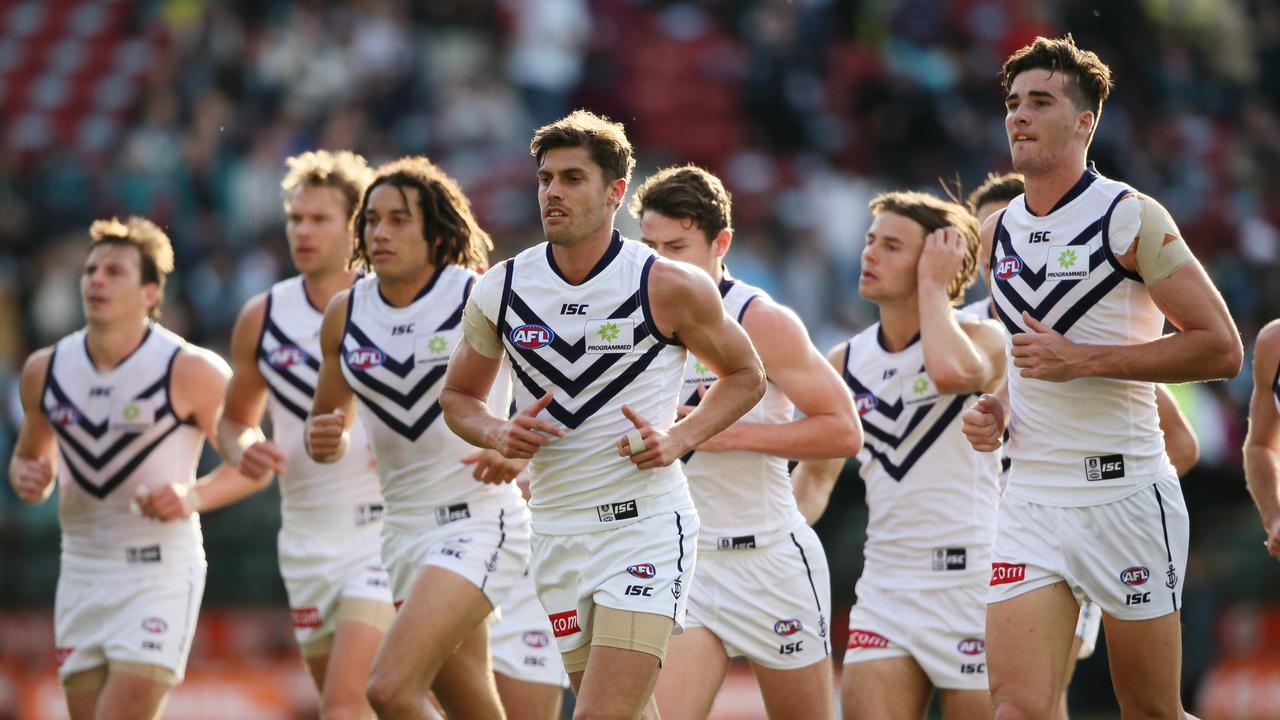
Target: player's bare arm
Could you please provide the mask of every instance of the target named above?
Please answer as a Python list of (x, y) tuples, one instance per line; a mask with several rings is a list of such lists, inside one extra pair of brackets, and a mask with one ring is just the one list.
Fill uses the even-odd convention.
[(244, 476), (259, 478), (274, 472), (284, 472), (286, 457), (275, 443), (265, 438), (259, 426), (266, 404), (268, 393), (267, 383), (257, 364), (257, 348), (265, 320), (267, 297), (265, 293), (253, 298), (244, 306), (234, 326), (231, 341), (231, 359), (233, 374), (228, 384), (221, 417), (218, 422), (215, 444), (225, 462), (239, 469)]
[(792, 402), (805, 417), (785, 423), (757, 423), (737, 422), (698, 447), (704, 451), (743, 450), (770, 454), (794, 460), (843, 459), (856, 454), (862, 445), (862, 430), (850, 396), (839, 376), (812, 344), (802, 323), (792, 310), (762, 297), (749, 305), (741, 323), (758, 353), (767, 376)]
[[(1155, 305), (1179, 331), (1146, 343), (1134, 345), (1092, 345), (1073, 343), (1024, 312), (1023, 319), (1033, 331), (1013, 336), (1013, 364), (1023, 377), (1060, 381), (1089, 376), (1155, 382), (1184, 382), (1231, 378), (1239, 372), (1243, 359), (1243, 350), (1237, 329), (1224, 301), (1198, 261), (1192, 256), (1171, 220), (1152, 219), (1152, 212), (1143, 210), (1140, 234), (1119, 262), (1143, 277)], [(1134, 199), (1121, 202), (1140, 202), (1149, 209), (1155, 201), (1149, 198)], [(1169, 248), (1179, 248), (1180, 256), (1171, 261)]]
[(1277, 468), (1280, 461), (1280, 414), (1277, 410), (1273, 387), (1280, 358), (1280, 321), (1272, 321), (1258, 334), (1253, 361), (1253, 388), (1250, 405), (1248, 430), (1244, 446), (1245, 475), (1248, 488), (1260, 513), (1266, 535), (1266, 549), (1275, 559), (1280, 559), (1280, 473)]
[[(178, 481), (152, 490), (135, 499), (142, 516), (164, 521), (182, 519), (194, 512), (206, 512), (235, 502), (265, 487), (272, 477), (269, 473), (263, 478), (251, 478), (243, 475), (233, 466), (223, 463), (208, 474), (198, 479), (194, 488)], [(230, 368), (220, 356), (206, 349), (189, 345), (180, 351), (174, 361), (172, 381), (174, 413), (193, 423), (209, 438), (214, 438), (227, 383), (231, 374)]]
[(957, 229), (949, 227), (934, 231), (926, 235), (917, 269), (920, 330), (926, 372), (941, 394), (966, 394), (979, 391), (991, 391), (1003, 376), (1005, 360), (1003, 331), (991, 320), (960, 324), (955, 317), (947, 290), (961, 268), (965, 253), (965, 244)]
[(349, 446), (349, 431), (355, 416), (354, 395), (341, 371), (341, 343), (348, 311), (349, 291), (343, 291), (334, 296), (326, 308), (322, 322), (320, 339), (322, 356), (313, 403), (306, 422), (305, 446), (312, 459), (324, 463), (335, 462), (344, 456)]
[(1160, 428), (1164, 437), (1166, 452), (1178, 475), (1182, 476), (1194, 466), (1199, 458), (1199, 447), (1197, 438), (1187, 419), (1183, 414), (1171, 392), (1165, 386), (1157, 384), (1155, 388), (1157, 406)]
[[(835, 459), (813, 460), (801, 461), (793, 470), (790, 476), (798, 508), (808, 523), (812, 525), (820, 519), (828, 505), (831, 493), (846, 462), (845, 457)], [(846, 343), (839, 343), (828, 351), (825, 358), (828, 365), (836, 372), (842, 372), (845, 359)], [(841, 392), (849, 397), (849, 393), (842, 380), (840, 387)]]
[(41, 406), (41, 399), (52, 355), (52, 348), (44, 348), (32, 354), (23, 366), (20, 382), (20, 396), (24, 414), (9, 467), (10, 484), (21, 501), (30, 504), (38, 504), (47, 499), (53, 491), (57, 462), (56, 434), (48, 423)]
[(627, 435), (619, 440), (618, 452), (642, 469), (665, 466), (726, 428), (754, 406), (765, 392), (765, 376), (761, 362), (745, 331), (726, 314), (717, 288), (704, 271), (660, 258), (651, 267), (648, 290), (654, 321), (662, 335), (676, 338), (719, 378), (707, 392), (698, 407), (670, 429), (656, 428), (625, 405), (623, 411), (639, 433), (643, 449), (637, 448)]

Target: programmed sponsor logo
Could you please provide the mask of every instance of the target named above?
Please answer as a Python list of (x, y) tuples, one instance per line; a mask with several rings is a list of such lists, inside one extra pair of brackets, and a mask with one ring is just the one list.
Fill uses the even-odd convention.
[(1132, 586), (1139, 586), (1145, 584), (1150, 578), (1150, 572), (1145, 566), (1133, 566), (1123, 570), (1120, 574), (1119, 578), (1125, 585)]
[(1006, 256), (998, 261), (994, 269), (995, 277), (1000, 280), (1009, 280), (1021, 272), (1023, 265), (1021, 260), (1016, 256)]
[(1014, 564), (998, 562), (992, 564), (992, 573), (990, 583), (991, 586), (1020, 582), (1025, 579), (1025, 564)]
[(564, 637), (570, 635), (575, 634), (581, 631), (578, 620), (578, 615), (576, 609), (553, 614), (548, 616), (552, 627), (553, 633), (556, 638)]
[(319, 627), (321, 624), (321, 616), (317, 607), (306, 607), (304, 608), (292, 608), (291, 611), (293, 626), (296, 628), (303, 628), (310, 629)]
[(962, 654), (971, 656), (981, 654), (985, 651), (985, 641), (980, 638), (967, 638), (960, 641), (957, 646), (957, 650)]
[(867, 392), (855, 394), (855, 405), (859, 415), (863, 416), (877, 408), (877, 399), (874, 394)]
[(144, 619), (142, 623), (142, 628), (146, 631), (153, 634), (161, 634), (167, 631), (168, 627), (166, 622), (161, 618), (152, 616)]
[(546, 633), (537, 630), (524, 632), (522, 636), (522, 640), (525, 645), (535, 648), (542, 648), (548, 645), (550, 641)]
[(889, 647), (890, 643), (888, 639), (874, 632), (862, 629), (850, 628), (848, 638), (847, 649), (862, 648), (884, 648)]
[(277, 369), (284, 369), (296, 365), (305, 363), (307, 357), (304, 351), (295, 345), (283, 345), (271, 350), (268, 354), (267, 359), (270, 366)]
[(526, 324), (513, 329), (510, 334), (510, 340), (515, 346), (525, 349), (538, 349), (548, 346), (554, 338), (554, 334), (547, 326), (536, 324)]
[(379, 366), (383, 364), (385, 358), (383, 352), (377, 348), (371, 347), (361, 347), (350, 350), (347, 354), (347, 363), (351, 368), (359, 370), (364, 370)]
[(790, 636), (802, 630), (803, 626), (801, 621), (796, 618), (778, 620), (773, 627), (775, 634), (782, 636)]
[(656, 567), (651, 563), (640, 563), (631, 565), (627, 569), (628, 573), (635, 577), (643, 579), (649, 579), (656, 576)]

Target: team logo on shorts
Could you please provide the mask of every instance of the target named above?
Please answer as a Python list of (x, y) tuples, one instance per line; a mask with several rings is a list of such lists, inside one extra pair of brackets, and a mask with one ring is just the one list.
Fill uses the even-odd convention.
[(859, 416), (863, 416), (877, 408), (877, 398), (871, 393), (865, 392), (855, 394), (855, 406)]
[(883, 648), (888, 647), (890, 643), (888, 639), (877, 633), (866, 630), (850, 628), (848, 638), (847, 649), (864, 648)]
[(1119, 576), (1121, 581), (1128, 586), (1139, 586), (1145, 584), (1150, 578), (1150, 572), (1146, 567), (1140, 566), (1132, 566), (1122, 571)]
[(802, 630), (803, 626), (800, 620), (795, 618), (777, 620), (773, 628), (775, 634), (782, 636), (790, 636)]
[(635, 577), (643, 579), (649, 579), (656, 576), (656, 567), (651, 563), (641, 563), (628, 566), (626, 571)]
[(1167, 577), (1165, 585), (1168, 589), (1173, 590), (1177, 585), (1179, 580), (1174, 564), (1169, 564), (1167, 572)]
[(304, 351), (295, 345), (282, 345), (270, 351), (267, 357), (268, 364), (272, 367), (278, 369), (282, 369), (305, 363), (307, 357)]
[(549, 644), (550, 640), (544, 632), (540, 631), (530, 631), (523, 633), (522, 638), (523, 643), (530, 647), (537, 648), (542, 648)]
[(74, 406), (67, 404), (58, 404), (48, 411), (48, 416), (51, 423), (58, 426), (63, 427), (69, 426), (78, 422), (80, 417), (79, 413)]
[(1014, 564), (998, 562), (992, 563), (992, 574), (990, 582), (990, 586), (1020, 582), (1025, 579), (1025, 564)]
[(985, 641), (980, 638), (967, 638), (960, 641), (957, 646), (957, 649), (960, 653), (971, 656), (981, 654), (985, 651)]
[(1022, 261), (1016, 256), (1006, 256), (998, 261), (995, 267), (993, 268), (996, 278), (1000, 280), (1009, 280), (1020, 272), (1023, 266)]
[(539, 349), (551, 344), (554, 338), (554, 334), (547, 326), (535, 324), (526, 324), (513, 329), (510, 334), (510, 340), (515, 346), (525, 349)]
[(577, 610), (573, 609), (568, 611), (552, 614), (548, 616), (552, 627), (554, 636), (557, 638), (563, 637), (577, 633), (581, 631), (579, 624)]
[(143, 620), (142, 624), (142, 628), (146, 631), (153, 634), (160, 634), (166, 632), (168, 628), (167, 623), (161, 618), (152, 616)]
[(365, 370), (382, 365), (384, 361), (384, 355), (382, 351), (374, 347), (361, 347), (350, 350), (347, 354), (346, 359), (348, 365), (352, 368), (358, 370)]

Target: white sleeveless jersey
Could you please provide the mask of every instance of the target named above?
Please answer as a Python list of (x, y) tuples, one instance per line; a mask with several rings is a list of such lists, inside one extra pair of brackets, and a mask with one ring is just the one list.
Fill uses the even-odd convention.
[(925, 371), (923, 348), (918, 337), (901, 352), (891, 353), (884, 349), (878, 322), (848, 341), (842, 375), (855, 398), (864, 433), (864, 445), (858, 456), (869, 512), (864, 571), (860, 583), (890, 589), (947, 587), (971, 583), (989, 574), (990, 545), (994, 540), (999, 468), (998, 456), (973, 450), (961, 430), (961, 413), (978, 395), (940, 395)]
[[(1138, 232), (1140, 203), (1130, 187), (1101, 176), (1091, 167), (1048, 215), (1036, 217), (1027, 210), (1024, 195), (1015, 198), (997, 221), (992, 248), (993, 297), (998, 317), (1012, 336), (1028, 330), (1021, 316), (1024, 311), (1077, 344), (1132, 345), (1153, 341), (1162, 335), (1164, 319), (1139, 276), (1124, 269), (1115, 258), (1129, 249)], [(1119, 500), (1173, 473), (1160, 431), (1153, 383), (1092, 377), (1056, 382), (1023, 378), (1010, 357), (1008, 379), (1011, 410), (1007, 455), (1013, 460), (1007, 492), (1027, 502), (1058, 506), (1087, 506)]]
[(274, 284), (268, 291), (263, 326), (257, 349), (257, 363), (270, 392), (269, 412), (271, 416), (273, 440), (287, 456), (286, 469), (280, 476), (283, 527), (288, 530), (304, 514), (308, 516), (357, 513), (356, 524), (364, 524), (380, 513), (382, 502), (373, 454), (362, 421), (357, 418), (350, 431), (350, 449), (340, 461), (329, 464), (316, 462), (307, 454), (304, 444), (305, 422), (314, 396), (321, 356), (319, 336), (324, 311), (313, 306), (307, 296), (303, 277), (299, 275)]
[[(413, 302), (399, 309), (382, 299), (377, 276), (368, 276), (356, 282), (350, 292), (347, 319), (342, 340), (342, 372), (359, 401), (359, 413), (372, 444), (386, 504), (386, 524), (416, 530), (424, 529), (416, 520), (446, 518), (464, 503), (493, 508), (522, 501), (514, 484), (492, 485), (475, 481), (471, 467), (461, 464), (461, 458), (479, 451), (451, 431), (442, 417), (438, 400), (448, 360), (461, 337), (460, 319), (475, 273), (455, 265), (442, 265)], [(501, 398), (495, 406), (504, 414), (509, 400)]]
[(176, 482), (193, 485), (205, 436), (192, 420), (176, 417), (171, 402), (171, 377), (173, 362), (186, 341), (155, 323), (151, 325), (139, 346), (111, 370), (99, 373), (89, 356), (84, 329), (57, 342), (51, 358), (42, 397), (42, 409), (57, 436), (59, 451), (58, 481), (62, 491), (59, 508), (62, 531), (62, 572), (71, 574), (172, 573), (173, 562), (204, 561), (199, 516), (162, 523), (133, 514), (129, 508), (139, 487), (154, 489)]
[[(700, 518), (699, 547), (710, 550), (765, 546), (783, 537), (786, 533), (805, 522), (796, 504), (785, 458), (760, 453), (743, 451), (713, 452), (692, 451), (683, 457), (685, 475)], [(764, 396), (740, 421), (754, 423), (785, 423), (794, 419), (794, 405), (777, 386), (769, 382)], [(758, 298), (768, 298), (764, 291), (725, 276), (719, 286), (727, 315), (740, 322), (751, 303)], [(697, 406), (700, 400), (699, 387), (708, 385), (718, 379), (690, 353), (686, 362), (682, 395), (684, 404)]]
[(689, 503), (685, 479), (678, 463), (663, 468), (640, 470), (617, 452), (617, 441), (635, 428), (620, 410), (625, 403), (656, 428), (674, 425), (686, 354), (683, 347), (660, 335), (652, 320), (647, 289), (649, 271), (657, 256), (643, 244), (623, 239), (616, 230), (606, 253), (581, 284), (571, 285), (556, 268), (548, 242), (529, 249), (487, 273), (477, 291), (478, 306), (499, 330), (514, 376), (516, 407), (524, 408), (549, 391), (554, 398), (540, 417), (564, 426), (566, 434), (541, 447), (529, 464), (534, 528), (551, 535), (587, 528), (579, 521), (588, 516), (598, 524), (624, 522)]

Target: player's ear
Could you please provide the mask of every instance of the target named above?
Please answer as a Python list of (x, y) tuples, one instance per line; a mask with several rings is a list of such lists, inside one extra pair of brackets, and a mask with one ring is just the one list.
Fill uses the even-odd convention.
[(616, 207), (620, 206), (626, 193), (627, 187), (627, 181), (623, 178), (618, 178), (607, 184), (607, 195), (609, 203)]
[(732, 242), (732, 229), (726, 227), (718, 233), (712, 241), (713, 251), (715, 257), (719, 259), (723, 259), (729, 250)]

